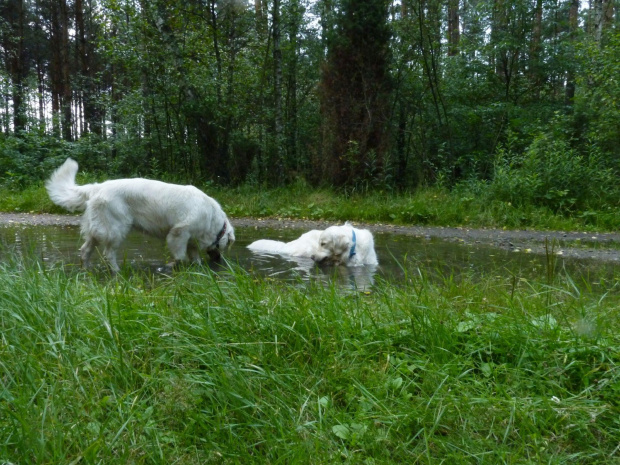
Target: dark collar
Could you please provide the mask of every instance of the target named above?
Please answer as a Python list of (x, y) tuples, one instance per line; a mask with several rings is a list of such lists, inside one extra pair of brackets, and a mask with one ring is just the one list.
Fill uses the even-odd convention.
[(349, 255), (349, 259), (356, 255), (356, 236), (355, 231), (356, 230), (352, 229), (352, 244)]
[(210, 246), (212, 247), (214, 246), (219, 249), (219, 242), (223, 237), (226, 231), (227, 227), (227, 221), (225, 220), (222, 228), (217, 235), (215, 240), (213, 244)]

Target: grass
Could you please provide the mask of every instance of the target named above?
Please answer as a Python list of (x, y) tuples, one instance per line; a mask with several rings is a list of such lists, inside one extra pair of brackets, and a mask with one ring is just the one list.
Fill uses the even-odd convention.
[(21, 190), (5, 188), (5, 187), (0, 188), (0, 211), (13, 213), (18, 212), (33, 212), (40, 213), (53, 211), (59, 213), (67, 213), (52, 204), (43, 185), (34, 185)]
[(335, 286), (275, 281), (259, 278), (233, 266), (216, 273), (204, 268), (183, 269), (167, 280), (127, 270), (115, 278), (54, 267), (48, 270), (36, 258), (11, 258), (0, 265), (0, 462), (49, 464), (76, 463), (174, 463), (185, 464), (226, 463), (485, 464), (548, 463), (601, 464), (620, 463), (620, 324), (617, 279), (601, 291), (562, 275), (544, 274), (539, 282), (510, 277), (442, 274), (412, 261), (403, 264), (404, 279), (398, 283), (379, 281), (371, 294), (351, 292)]
[(362, 222), (446, 226), (489, 227), (514, 229), (527, 228), (550, 230), (590, 230), (613, 231), (620, 229), (620, 214), (616, 207), (606, 207), (591, 211), (558, 213), (544, 207), (537, 207), (530, 205), (516, 206), (508, 202), (490, 199), (485, 195), (479, 195), (458, 189), (453, 191), (440, 188), (423, 188), (412, 193), (376, 192), (343, 194), (328, 190), (314, 190), (302, 185), (294, 185), (280, 189), (262, 190), (246, 186), (234, 189), (205, 190), (211, 195), (218, 199), (230, 215), (258, 217), (270, 216), (329, 220), (336, 221), (354, 220)]
[[(474, 193), (463, 189), (449, 190), (437, 188), (420, 189), (414, 193), (374, 192), (363, 193), (353, 192), (344, 193), (326, 189), (317, 190), (300, 183), (285, 188), (275, 189), (262, 189), (255, 186), (244, 186), (236, 188), (217, 188), (209, 186), (203, 190), (219, 201), (231, 217), (279, 217), (337, 221), (351, 220), (360, 222), (446, 226), (487, 227), (518, 229), (615, 231), (620, 229), (620, 210), (615, 206), (606, 206), (591, 210), (559, 213), (544, 207), (536, 207), (531, 205), (517, 206), (507, 202), (489, 198), (485, 193)], [(39, 212), (67, 213), (62, 209), (52, 204), (42, 185), (30, 187), (20, 192), (0, 187), (0, 212)], [(80, 175), (79, 183), (92, 182), (92, 179)]]

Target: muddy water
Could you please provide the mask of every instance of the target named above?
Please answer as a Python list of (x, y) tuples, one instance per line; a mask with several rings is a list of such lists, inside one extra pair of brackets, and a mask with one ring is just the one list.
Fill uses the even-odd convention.
[[(571, 259), (557, 255), (540, 255), (523, 252), (511, 252), (484, 245), (473, 245), (439, 239), (429, 239), (384, 233), (375, 234), (375, 243), (380, 265), (376, 267), (319, 267), (308, 259), (287, 259), (279, 256), (259, 255), (251, 252), (245, 247), (255, 239), (264, 238), (290, 241), (305, 231), (289, 229), (283, 230), (265, 228), (236, 228), (237, 243), (226, 253), (226, 258), (252, 273), (273, 279), (302, 281), (317, 280), (328, 282), (334, 281), (341, 285), (367, 289), (379, 277), (393, 281), (402, 281), (408, 273), (421, 271), (432, 274), (453, 274), (458, 277), (464, 273), (479, 275), (497, 274), (542, 280), (547, 279), (550, 273), (568, 273), (576, 282), (585, 281), (595, 286), (602, 280), (608, 284), (617, 279), (616, 265), (612, 263), (601, 263), (590, 260)], [(78, 251), (81, 244), (78, 226), (52, 226), (10, 225), (0, 228), (0, 260), (5, 260), (13, 254), (36, 257), (49, 266), (63, 266), (68, 269), (78, 269), (80, 265)], [(119, 256), (130, 269), (162, 274), (169, 273), (165, 265), (170, 259), (163, 240), (155, 239), (133, 231), (119, 251)], [(101, 258), (96, 257), (93, 261), (96, 270), (102, 267)]]

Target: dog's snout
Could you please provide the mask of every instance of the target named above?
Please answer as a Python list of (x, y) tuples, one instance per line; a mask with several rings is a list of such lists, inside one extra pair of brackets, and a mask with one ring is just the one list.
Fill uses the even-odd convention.
[(326, 256), (316, 255), (312, 255), (311, 257), (313, 261), (319, 264), (323, 264), (328, 262), (330, 258), (329, 256), (325, 255)]

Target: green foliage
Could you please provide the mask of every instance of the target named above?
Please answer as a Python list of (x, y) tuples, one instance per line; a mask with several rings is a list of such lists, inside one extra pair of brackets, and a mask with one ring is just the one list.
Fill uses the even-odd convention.
[(7, 135), (0, 133), (0, 184), (10, 188), (23, 188), (44, 179), (56, 166), (60, 165), (65, 158), (70, 145), (61, 140), (34, 132), (22, 132), (17, 136)]
[(50, 212), (57, 213), (66, 213), (66, 211), (52, 204), (47, 192), (40, 183), (36, 185), (32, 185), (24, 190), (18, 191), (13, 187), (4, 187), (0, 188), (0, 210), (4, 212), (15, 213), (31, 212), (38, 213)]
[[(474, 180), (457, 184), (452, 190), (433, 188), (419, 189), (414, 193), (401, 194), (374, 191), (344, 196), (341, 192), (327, 189), (315, 190), (302, 182), (279, 189), (260, 188), (255, 185), (246, 185), (235, 188), (222, 188), (215, 185), (205, 184), (199, 187), (219, 201), (231, 217), (269, 217), (323, 220), (332, 222), (343, 221), (375, 222), (397, 224), (419, 224), (439, 226), (497, 227), (514, 228), (533, 228), (551, 230), (587, 230), (612, 231), (620, 229), (620, 213), (613, 203), (606, 204), (591, 199), (586, 210), (578, 211), (554, 211), (547, 207), (524, 202), (520, 203), (498, 198), (496, 184)], [(42, 212), (65, 213), (61, 208), (52, 204), (42, 184), (20, 191), (0, 187), (0, 212)], [(109, 177), (81, 172), (78, 176), (78, 183), (103, 181)], [(510, 192), (500, 191), (510, 198)]]
[[(494, 198), (520, 202), (527, 198), (558, 212), (591, 207), (596, 196), (613, 205), (611, 194), (584, 195), (582, 185), (573, 192), (565, 184), (600, 165), (601, 170), (616, 169), (620, 144), (618, 26), (603, 14), (600, 37), (590, 23), (595, 14), (584, 10), (585, 28), (577, 21), (576, 11), (556, 2), (451, 2), (402, 3), (398, 9), (381, 0), (368, 0), (303, 3), (296, 0), (280, 3), (278, 61), (274, 56), (273, 4), (233, 2), (136, 1), (97, 0), (77, 4), (75, 13), (58, 22), (55, 3), (11, 2), (0, 10), (0, 41), (7, 57), (0, 70), (0, 91), (6, 98), (0, 120), (0, 184), (23, 187), (36, 182), (68, 154), (76, 158), (87, 172), (112, 176), (152, 176), (197, 184), (282, 186), (302, 178), (315, 187), (346, 187), (346, 192), (393, 191), (429, 186), (449, 188), (476, 180), (482, 183), (514, 173), (520, 178), (503, 187), (494, 181)], [(54, 72), (38, 72), (54, 56)], [(564, 134), (557, 143), (540, 139), (555, 139), (558, 130)], [(68, 29), (66, 44), (60, 38), (66, 36), (53, 28)], [(549, 152), (555, 161), (536, 161)], [(282, 76), (273, 75), (277, 61)], [(447, 36), (450, 29), (460, 34)]]
[(616, 285), (596, 291), (562, 276), (542, 283), (494, 273), (486, 277), (445, 274), (416, 260), (402, 262), (404, 278), (399, 284), (380, 281), (370, 294), (359, 294), (329, 286), (258, 279), (235, 267), (218, 271), (195, 269), (177, 272), (170, 279), (126, 273), (113, 278), (57, 268), (49, 269), (32, 257), (4, 260), (0, 267), (2, 400), (0, 404), (0, 461), (52, 464), (80, 461), (110, 463), (392, 463), (471, 463), (472, 457), (484, 457), (483, 463), (607, 463), (617, 448), (620, 374), (620, 326)]
[(585, 126), (584, 131), (588, 138), (588, 142), (594, 142), (605, 153), (615, 154), (617, 163), (618, 149), (620, 145), (620, 82), (617, 77), (620, 73), (620, 58), (618, 52), (620, 45), (620, 30), (608, 30), (603, 47), (600, 43), (590, 41), (583, 43), (580, 52), (580, 62), (584, 72), (580, 76), (579, 85), (579, 91), (576, 96), (576, 116), (577, 122)]
[(493, 179), (489, 186), (489, 193), (491, 198), (510, 202), (517, 206), (538, 205), (547, 207), (558, 212), (582, 211), (590, 208), (601, 208), (617, 202), (619, 197), (616, 172), (593, 144), (587, 154), (582, 155), (575, 149), (559, 134), (542, 134), (536, 138), (523, 154), (516, 154), (508, 147), (500, 146), (497, 153)]

